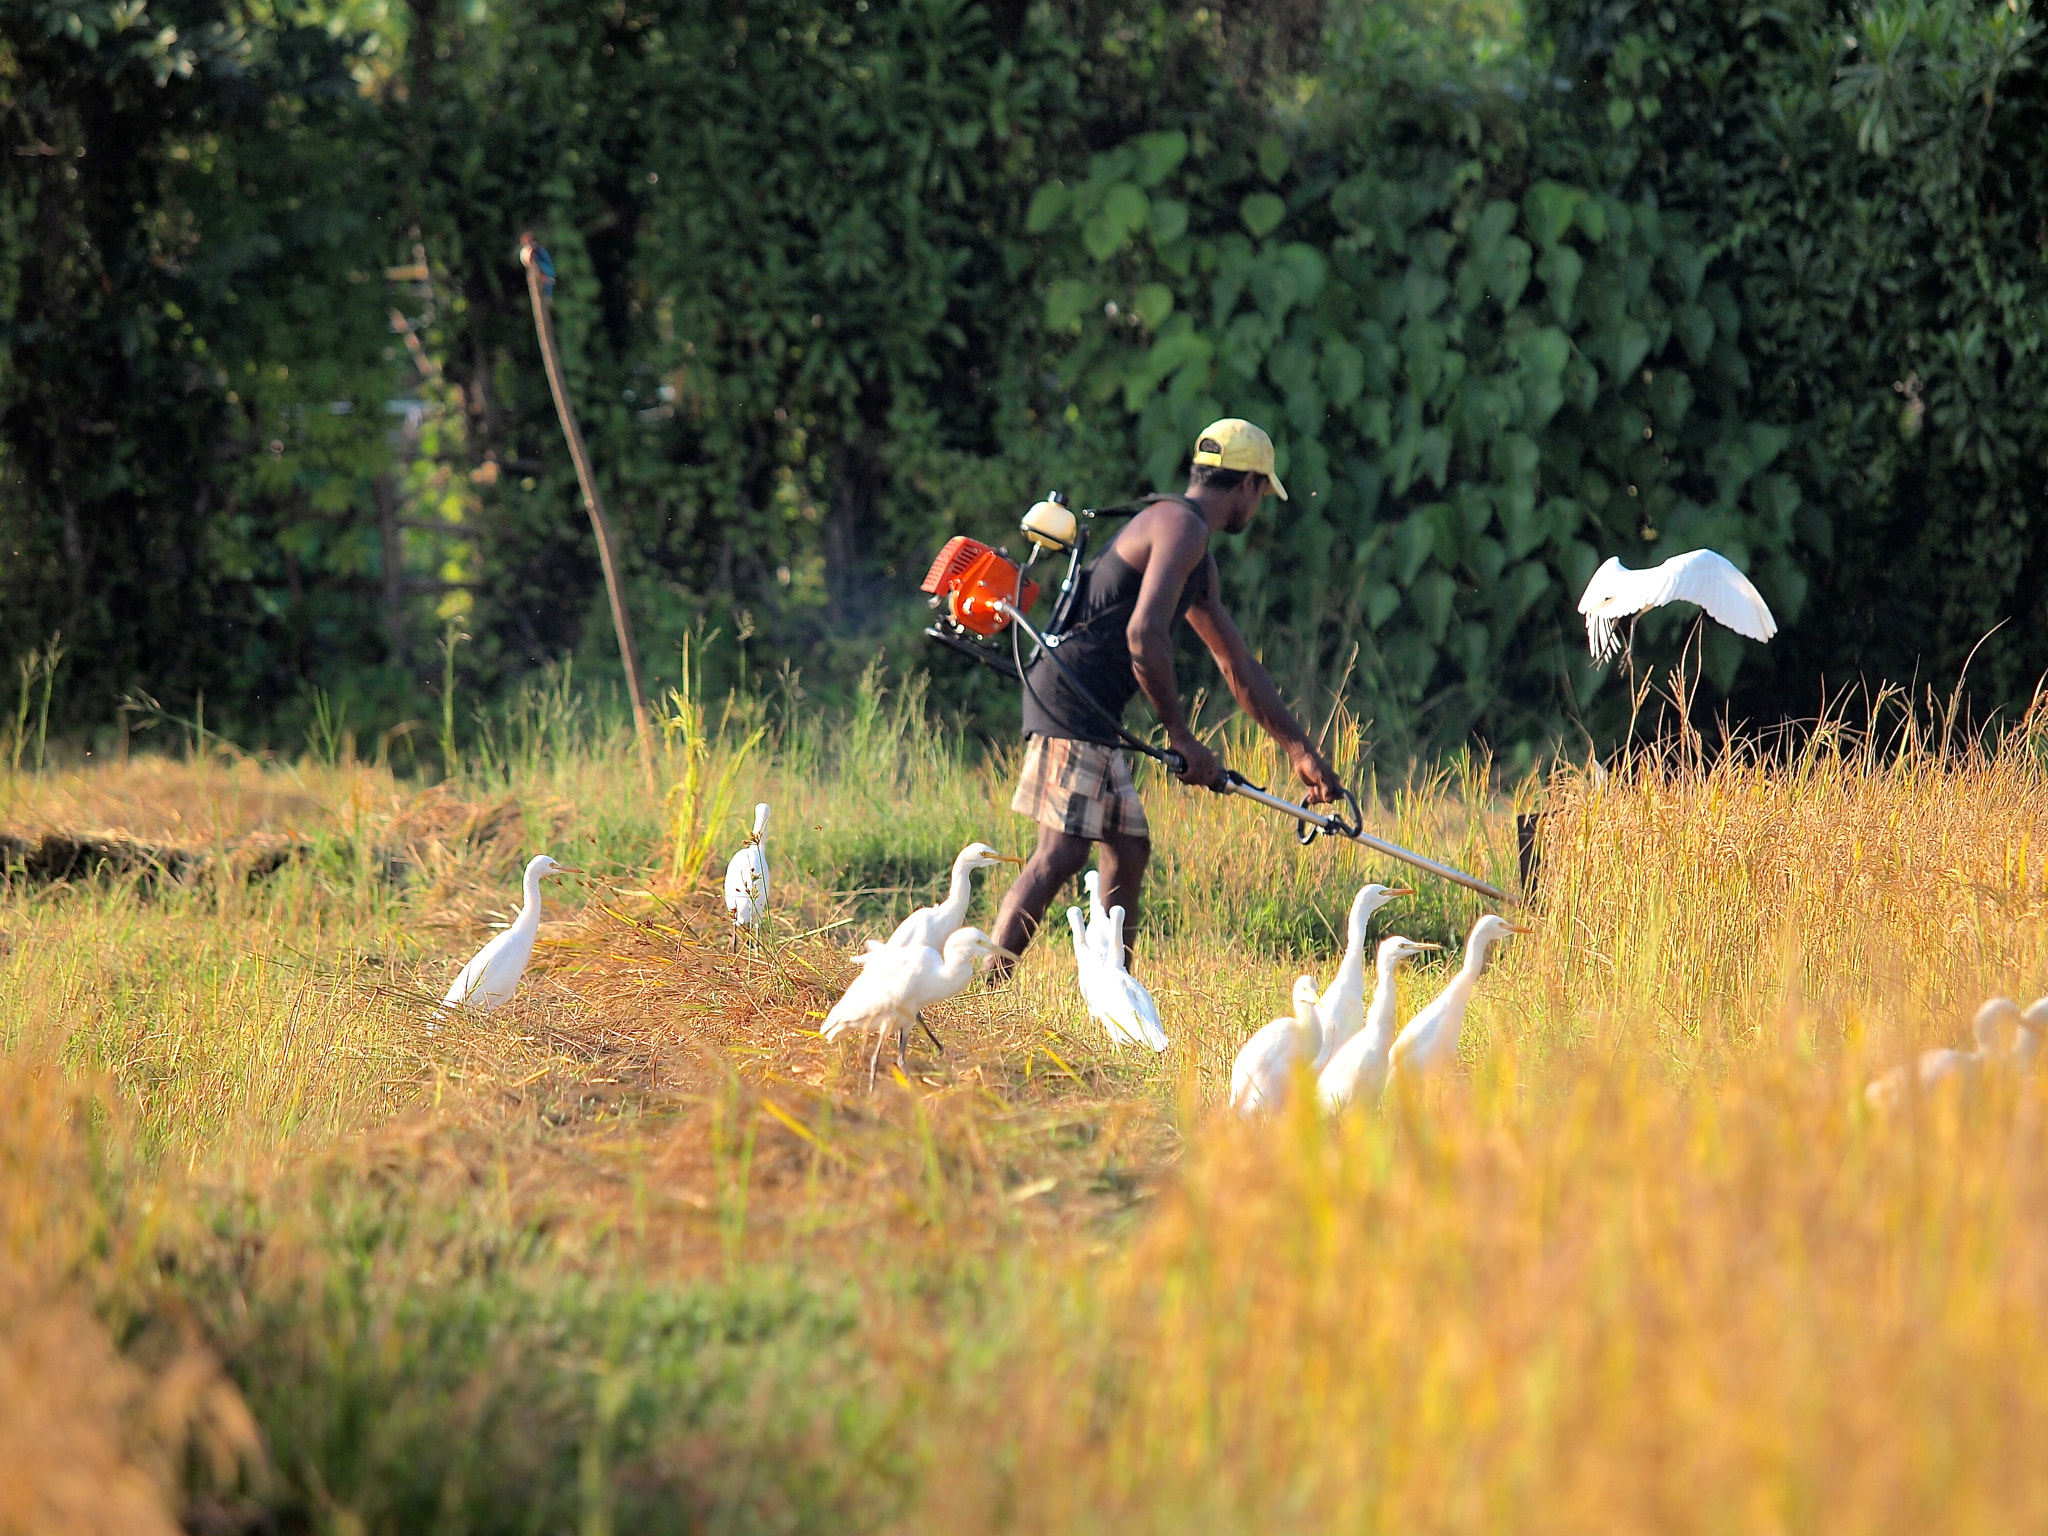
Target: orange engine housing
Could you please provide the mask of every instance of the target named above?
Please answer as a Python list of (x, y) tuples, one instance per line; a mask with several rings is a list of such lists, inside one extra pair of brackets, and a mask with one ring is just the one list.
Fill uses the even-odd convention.
[(921, 591), (944, 596), (949, 618), (961, 628), (987, 638), (998, 633), (1011, 621), (994, 606), (1004, 600), (1028, 613), (1040, 591), (1036, 583), (1024, 578), (1018, 566), (995, 550), (965, 536), (956, 536), (943, 547), (921, 586)]

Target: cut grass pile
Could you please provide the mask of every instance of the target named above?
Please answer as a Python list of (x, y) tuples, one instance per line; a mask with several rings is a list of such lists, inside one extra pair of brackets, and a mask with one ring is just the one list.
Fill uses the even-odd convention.
[[(1378, 790), (1376, 830), (1510, 884), (1516, 809), (1545, 811), (1539, 899), (1477, 993), (1458, 1071), (1417, 1097), (1330, 1127), (1306, 1110), (1257, 1128), (1219, 1118), (1235, 1046), (1279, 1011), (1300, 968), (1326, 976), (1351, 891), (1399, 871), (1350, 847), (1296, 848), (1291, 826), (1241, 803), (1148, 783), (1158, 851), (1141, 960), (1175, 1043), (1162, 1058), (1113, 1052), (1080, 1010), (1064, 943), (1037, 945), (1012, 984), (934, 1010), (945, 1059), (925, 1046), (868, 1092), (865, 1053), (815, 1036), (858, 943), (934, 892), (963, 841), (1023, 849), (1002, 759), (977, 766), (908, 698), (873, 689), (850, 721), (782, 721), (742, 760), (759, 709), (699, 730), (698, 802), (647, 797), (619, 740), (582, 725), (424, 791), (364, 765), (156, 761), (10, 783), (6, 829), (71, 822), (197, 845), (288, 832), (315, 851), (255, 881), (221, 863), (185, 881), (14, 882), (0, 902), (0, 1389), (57, 1429), (26, 1473), (0, 1479), (0, 1530), (91, 1529), (100, 1488), (110, 1530), (256, 1524), (320, 1530), (1861, 1529), (2027, 1529), (2041, 1518), (2048, 1212), (2039, 1085), (2006, 1080), (1873, 1119), (1857, 1089), (1912, 1048), (1959, 1041), (1979, 999), (2048, 983), (2048, 781), (2027, 737), (1942, 753), (1907, 726), (1881, 740), (1825, 731), (1794, 757), (1679, 747), (1597, 778), (1568, 770), (1508, 797), (1474, 768)], [(515, 903), (519, 862), (544, 846), (593, 873), (556, 888), (527, 986), (503, 1013), (425, 1029), (446, 977)], [(766, 943), (734, 948), (709, 883), (674, 883), (671, 840), (702, 824), (723, 767), (735, 765), (711, 874), (766, 797), (777, 911)], [(1424, 881), (1374, 928), (1454, 941), (1481, 908), (1462, 892)], [(1407, 978), (1404, 1014), (1440, 986), (1456, 954)], [(1264, 782), (1280, 765), (1243, 742), (1231, 756)]]

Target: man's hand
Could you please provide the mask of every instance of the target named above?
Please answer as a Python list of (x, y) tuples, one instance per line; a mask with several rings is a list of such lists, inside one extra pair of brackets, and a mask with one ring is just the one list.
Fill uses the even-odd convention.
[(1198, 787), (1214, 789), (1222, 787), (1224, 769), (1221, 760), (1197, 737), (1190, 732), (1170, 738), (1170, 747), (1184, 759), (1187, 768), (1180, 776), (1182, 782)]
[(1308, 789), (1306, 800), (1309, 805), (1333, 803), (1342, 799), (1344, 787), (1335, 771), (1310, 744), (1304, 741), (1290, 750), (1290, 755), (1295, 772)]

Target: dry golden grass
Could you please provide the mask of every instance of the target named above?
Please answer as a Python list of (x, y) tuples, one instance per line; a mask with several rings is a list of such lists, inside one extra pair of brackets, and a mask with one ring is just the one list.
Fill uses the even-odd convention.
[[(69, 1329), (144, 1314), (136, 1256), (169, 1249), (226, 1275), (256, 1321), (216, 1308), (197, 1342), (245, 1372), (349, 1273), (431, 1297), (501, 1263), (524, 1285), (759, 1284), (772, 1273), (861, 1288), (863, 1397), (887, 1405), (890, 1456), (916, 1449), (914, 1495), (869, 1498), (872, 1450), (835, 1469), (811, 1516), (772, 1500), (736, 1524), (929, 1529), (2029, 1530), (2048, 1509), (2031, 1449), (2048, 1429), (2048, 1217), (2042, 1085), (2005, 1078), (1873, 1118), (1858, 1092), (1870, 1075), (1926, 1045), (1959, 1043), (1978, 1000), (2048, 986), (2048, 780), (2025, 734), (1980, 753), (1824, 735), (1795, 758), (1681, 747), (1601, 777), (1566, 771), (1508, 801), (1455, 774), (1382, 794), (1375, 829), (1508, 884), (1516, 805), (1545, 811), (1541, 888), (1473, 1002), (1457, 1071), (1384, 1112), (1241, 1128), (1220, 1113), (1233, 1052), (1306, 967), (1327, 977), (1332, 929), (1357, 883), (1397, 871), (1351, 847), (1295, 848), (1290, 828), (1240, 802), (1149, 786), (1160, 859), (1142, 964), (1175, 1045), (1159, 1059), (1112, 1051), (1081, 1012), (1063, 944), (1040, 944), (1005, 989), (972, 991), (933, 1013), (948, 1050), (867, 1091), (865, 1052), (815, 1035), (859, 939), (884, 927), (968, 834), (1018, 846), (1000, 774), (925, 749), (872, 780), (836, 781), (799, 761), (762, 762), (740, 791), (775, 803), (779, 926), (766, 946), (734, 950), (712, 894), (659, 886), (658, 809), (602, 765), (569, 764), (508, 794), (409, 793), (369, 769), (293, 781), (318, 807), (291, 824), (326, 852), (256, 884), (213, 877), (185, 891), (15, 889), (0, 905), (0, 1036), (19, 1113), (60, 1147), (91, 1123), (68, 1084), (94, 1081), (130, 1152), (122, 1199), (9, 1153), (10, 1251)], [(424, 1028), (444, 979), (510, 907), (517, 862), (547, 838), (599, 873), (560, 891), (522, 996), (501, 1014)], [(86, 1437), (49, 1464), (133, 1468), (139, 1511), (180, 1508), (132, 1424), (162, 1365), (78, 1336), (62, 1347), (108, 1395), (37, 1386)], [(616, 1465), (617, 1488), (667, 1488), (741, 1455), (713, 1439)], [(1375, 929), (1455, 938), (1482, 907), (1428, 884)], [(336, 1205), (423, 1216), (365, 1256), (338, 1247)], [(368, 1497), (326, 1490), (296, 1506), (331, 1524)], [(1406, 979), (1404, 1014), (1440, 986), (1454, 955)], [(178, 1213), (240, 1211), (227, 1236), (185, 1233)], [(406, 850), (407, 887), (358, 850)], [(246, 831), (269, 813), (260, 786), (239, 789)], [(44, 1356), (6, 1336), (19, 1380)], [(456, 1423), (485, 1390), (473, 1380), (448, 1401)], [(1239, 745), (1255, 778), (1278, 766)]]
[[(179, 1306), (167, 1305), (151, 1274), (152, 1244), (171, 1213), (110, 1208), (86, 1128), (96, 1121), (107, 1136), (110, 1107), (88, 1091), (0, 1059), (0, 1447), (0, 1533), (174, 1533), (197, 1485), (232, 1489), (243, 1475), (260, 1487), (264, 1461), (261, 1435), (242, 1399)], [(127, 1332), (126, 1348), (117, 1348), (109, 1320)]]
[(1207, 1122), (1158, 1220), (1123, 1254), (1064, 1273), (987, 1391), (990, 1410), (938, 1444), (922, 1529), (1564, 1531), (2025, 1530), (2048, 1516), (2037, 1448), (2048, 1428), (2048, 1094), (2008, 1074), (1877, 1118), (1859, 1095), (1869, 1073), (1915, 1047), (1963, 1040), (1968, 1012), (1991, 992), (2031, 998), (2048, 978), (2048, 781), (2023, 738), (1992, 754), (1818, 750), (1786, 764), (1732, 754), (1709, 766), (1663, 757), (1598, 781), (1567, 772), (1548, 786), (1544, 875), (1531, 935), (1510, 943), (1474, 1003), (1460, 1071), (1422, 1096), (1329, 1126), (1307, 1109), (1272, 1127)]

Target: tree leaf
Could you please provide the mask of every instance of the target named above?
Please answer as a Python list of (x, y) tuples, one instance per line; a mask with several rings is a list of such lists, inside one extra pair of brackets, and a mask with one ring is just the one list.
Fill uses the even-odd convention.
[(1263, 238), (1277, 228), (1286, 213), (1286, 203), (1274, 194), (1261, 192), (1247, 196), (1240, 205), (1240, 217), (1246, 228), (1257, 238)]
[(1123, 234), (1133, 234), (1145, 226), (1150, 216), (1150, 200), (1144, 191), (1131, 182), (1119, 182), (1110, 188), (1104, 200), (1103, 213), (1115, 223)]
[(1136, 180), (1146, 188), (1155, 187), (1178, 167), (1188, 152), (1189, 143), (1185, 132), (1176, 129), (1141, 135), (1133, 141), (1137, 154)]
[(1063, 331), (1074, 325), (1084, 311), (1092, 307), (1094, 290), (1092, 285), (1076, 279), (1063, 279), (1048, 286), (1045, 299), (1045, 322), (1048, 328), (1055, 331)]
[(1070, 192), (1063, 184), (1052, 183), (1041, 186), (1033, 196), (1026, 218), (1026, 231), (1034, 235), (1046, 233), (1066, 210), (1070, 199)]
[(1540, 180), (1530, 187), (1523, 200), (1523, 214), (1532, 238), (1539, 247), (1546, 251), (1557, 244), (1571, 224), (1574, 214), (1586, 199), (1582, 191), (1551, 180)]
[(1162, 283), (1154, 282), (1142, 285), (1134, 296), (1132, 307), (1147, 328), (1157, 330), (1173, 311), (1174, 297), (1172, 290)]

